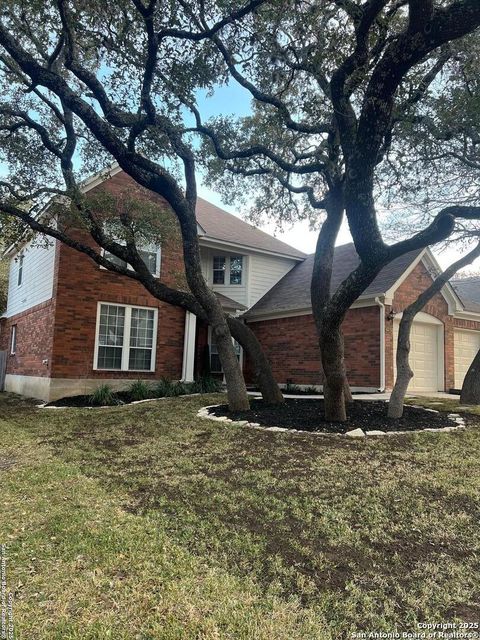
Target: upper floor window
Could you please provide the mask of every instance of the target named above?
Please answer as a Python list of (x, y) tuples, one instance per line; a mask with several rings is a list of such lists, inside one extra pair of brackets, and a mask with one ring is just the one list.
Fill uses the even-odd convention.
[(230, 284), (233, 285), (242, 284), (243, 260), (243, 256), (230, 256)]
[(241, 285), (243, 277), (243, 256), (239, 255), (234, 255), (230, 256), (213, 256), (213, 284), (222, 285), (227, 284), (226, 279), (226, 272), (228, 275), (228, 281), (230, 285)]
[[(160, 274), (160, 255), (161, 257), (160, 247), (156, 247), (153, 245), (141, 248), (139, 246), (137, 249), (140, 256), (145, 263), (151, 274), (158, 278)], [(103, 254), (109, 261), (124, 268), (132, 269), (132, 267), (125, 261), (105, 250)], [(117, 241), (120, 245), (123, 242)]]
[(95, 369), (130, 371), (155, 371), (155, 352), (157, 313), (156, 309), (100, 303), (97, 318)]
[(21, 253), (18, 258), (18, 263), (17, 282), (17, 286), (21, 286), (23, 281), (24, 258), (24, 254), (22, 253)]

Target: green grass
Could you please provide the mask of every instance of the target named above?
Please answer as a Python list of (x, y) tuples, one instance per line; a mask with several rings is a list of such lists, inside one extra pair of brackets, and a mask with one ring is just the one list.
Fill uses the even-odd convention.
[(0, 541), (9, 544), (8, 589), (15, 589), (14, 614), (17, 639), (214, 640), (337, 640), (359, 631), (414, 631), (418, 621), (478, 621), (480, 612), (479, 564), (480, 553), (480, 429), (437, 434), (424, 433), (358, 441), (301, 434), (277, 433), (224, 425), (196, 418), (198, 407), (222, 401), (222, 395), (164, 399), (153, 403), (95, 410), (35, 408), (33, 403), (0, 393), (0, 474), (1, 496)]

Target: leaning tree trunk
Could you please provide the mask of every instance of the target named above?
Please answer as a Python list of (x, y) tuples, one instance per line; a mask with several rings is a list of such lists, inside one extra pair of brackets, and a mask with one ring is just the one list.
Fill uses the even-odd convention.
[(253, 366), (254, 377), (258, 385), (264, 401), (269, 404), (280, 404), (284, 402), (284, 397), (273, 375), (270, 363), (257, 338), (252, 330), (240, 320), (231, 316), (227, 316), (227, 320), (232, 335), (247, 353)]
[[(404, 310), (399, 329), (396, 360), (397, 368), (397, 377), (388, 406), (388, 417), (393, 418), (400, 418), (403, 414), (404, 401), (410, 379), (414, 376), (409, 364), (410, 340), (410, 333), (414, 318), (435, 294), (441, 291), (442, 287), (453, 277), (458, 270), (472, 263), (480, 254), (480, 241), (470, 252), (452, 264), (439, 275), (435, 279), (427, 289), (418, 296), (416, 300)], [(472, 368), (474, 368), (473, 379), (468, 381), (467, 385), (473, 392), (465, 391), (465, 397), (475, 398), (475, 390), (477, 391), (476, 400), (467, 403), (477, 404), (480, 397), (480, 382), (475, 379), (480, 370), (480, 361), (478, 353), (467, 374), (466, 382)], [(476, 370), (474, 367), (476, 362)]]
[(406, 310), (403, 314), (399, 328), (397, 347), (396, 360), (397, 374), (395, 384), (388, 405), (388, 417), (396, 419), (401, 418), (403, 414), (405, 396), (411, 379), (414, 374), (409, 364), (410, 342), (410, 333), (413, 320), (416, 314), (415, 312)]
[(460, 401), (462, 405), (480, 405), (480, 349), (476, 355), (468, 370), (463, 383), (461, 392)]

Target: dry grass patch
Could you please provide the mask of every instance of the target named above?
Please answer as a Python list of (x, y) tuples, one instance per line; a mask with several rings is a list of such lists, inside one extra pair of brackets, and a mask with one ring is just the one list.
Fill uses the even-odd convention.
[(418, 434), (358, 442), (298, 434), (274, 433), (223, 425), (195, 417), (199, 406), (221, 402), (222, 396), (170, 399), (148, 404), (99, 410), (37, 410), (29, 403), (5, 394), (0, 396), (1, 458), (15, 459), (15, 464), (0, 470), (3, 502), (0, 538), (10, 544), (9, 582), (16, 588), (15, 614), (18, 638), (53, 639), (99, 638), (184, 639), (340, 639), (360, 630), (374, 631), (413, 630), (421, 620), (469, 620), (480, 615), (478, 580), (480, 548), (480, 430), (440, 434)]

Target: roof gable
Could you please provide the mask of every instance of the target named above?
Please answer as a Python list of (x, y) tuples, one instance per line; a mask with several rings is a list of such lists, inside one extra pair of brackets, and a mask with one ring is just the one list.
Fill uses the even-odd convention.
[[(314, 261), (314, 254), (310, 254), (302, 263), (297, 265), (290, 271), (244, 315), (250, 317), (309, 309), (311, 308), (310, 287)], [(385, 266), (373, 281), (365, 290), (360, 297), (367, 298), (385, 295), (388, 291), (392, 289), (409, 266), (420, 258), (423, 250), (416, 250), (403, 255)], [(349, 243), (335, 248), (331, 286), (331, 290), (335, 291), (342, 281), (361, 263), (353, 243)]]

